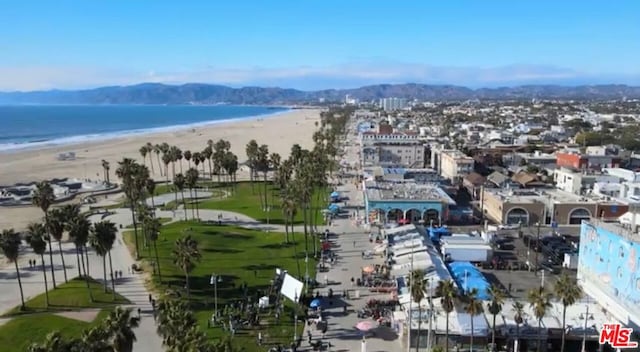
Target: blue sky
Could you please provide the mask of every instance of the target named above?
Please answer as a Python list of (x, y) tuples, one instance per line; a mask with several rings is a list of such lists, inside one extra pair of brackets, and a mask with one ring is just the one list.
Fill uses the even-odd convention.
[(534, 83), (621, 83), (640, 84), (640, 1), (576, 1), (522, 0), (432, 1), (324, 0), (184, 1), (138, 0), (68, 1), (0, 0), (0, 90), (20, 90), (93, 87), (102, 85), (147, 82), (199, 82), (244, 85), (274, 85), (304, 89), (355, 87), (362, 84), (411, 82), (460, 84), (474, 87)]

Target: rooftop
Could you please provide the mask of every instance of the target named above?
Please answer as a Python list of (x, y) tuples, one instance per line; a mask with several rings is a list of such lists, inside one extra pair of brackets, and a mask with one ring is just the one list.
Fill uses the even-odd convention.
[(372, 201), (440, 201), (452, 205), (456, 204), (452, 198), (435, 183), (417, 184), (414, 182), (386, 182), (366, 181), (365, 183), (367, 200)]

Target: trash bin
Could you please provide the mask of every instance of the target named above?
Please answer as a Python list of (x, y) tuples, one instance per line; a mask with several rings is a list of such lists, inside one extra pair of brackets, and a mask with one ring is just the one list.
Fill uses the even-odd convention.
[(359, 299), (360, 297), (360, 292), (359, 290), (355, 290), (354, 295), (354, 299)]

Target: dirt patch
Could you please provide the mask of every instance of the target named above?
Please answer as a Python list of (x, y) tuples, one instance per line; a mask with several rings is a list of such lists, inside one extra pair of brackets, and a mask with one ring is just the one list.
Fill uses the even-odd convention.
[(90, 322), (94, 321), (101, 309), (85, 309), (87, 310), (75, 311), (55, 313), (56, 315), (67, 318), (86, 322)]

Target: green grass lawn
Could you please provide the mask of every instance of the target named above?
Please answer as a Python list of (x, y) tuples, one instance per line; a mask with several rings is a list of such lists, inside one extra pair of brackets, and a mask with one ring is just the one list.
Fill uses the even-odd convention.
[[(162, 284), (158, 283), (158, 278), (155, 274), (153, 283), (157, 291), (162, 292), (168, 288), (180, 291), (184, 297), (187, 293), (184, 289), (184, 274), (173, 264), (172, 251), (176, 239), (188, 234), (198, 241), (198, 245), (202, 258), (190, 275), (192, 306), (199, 320), (201, 327), (213, 338), (220, 338), (226, 333), (219, 327), (207, 328), (207, 319), (212, 315), (214, 308), (214, 288), (209, 281), (213, 272), (223, 278), (218, 284), (218, 305), (220, 310), (230, 301), (242, 299), (241, 284), (246, 283), (252, 296), (267, 291), (277, 268), (288, 270), (293, 276), (304, 275), (305, 271), (304, 253), (305, 249), (304, 236), (296, 233), (297, 244), (285, 244), (285, 233), (267, 233), (228, 226), (206, 225), (191, 221), (173, 223), (163, 226), (157, 243), (163, 280)], [(274, 324), (261, 324), (261, 330), (237, 330), (234, 340), (239, 347), (245, 347), (247, 351), (265, 350), (257, 347), (255, 343), (255, 336), (261, 331), (266, 342), (290, 343), (293, 336), (293, 320), (289, 314), (283, 314), (279, 325)], [(132, 231), (127, 231), (125, 237), (128, 247), (132, 249), (133, 236)], [(310, 259), (308, 264), (310, 277), (315, 277), (315, 261)], [(299, 335), (302, 331), (302, 324), (298, 324)], [(309, 238), (309, 250), (314, 248)], [(147, 251), (141, 250), (142, 255), (147, 255)], [(153, 257), (144, 260), (155, 261)], [(264, 322), (270, 320), (266, 316)], [(145, 265), (148, 270), (151, 266)]]
[(98, 324), (108, 315), (109, 310), (102, 310), (91, 323), (63, 317), (50, 313), (36, 314), (16, 317), (4, 324), (0, 326), (0, 344), (2, 352), (22, 352), (27, 351), (29, 346), (33, 343), (42, 343), (50, 332), (59, 331), (63, 337), (68, 338), (80, 337), (82, 331)]
[[(283, 214), (280, 206), (281, 202), (277, 188), (270, 183), (267, 185), (268, 203), (270, 210), (268, 213), (263, 210), (262, 206), (261, 195), (264, 199), (264, 183), (260, 182), (255, 182), (253, 188), (250, 182), (239, 182), (231, 195), (226, 198), (205, 200), (199, 203), (200, 209), (208, 209), (225, 210), (240, 213), (248, 216), (261, 222), (267, 223), (267, 219), (271, 224), (284, 224)], [(312, 217), (315, 216), (315, 220), (317, 224), (323, 224), (323, 215), (321, 210), (327, 208), (328, 204), (328, 196), (330, 192), (326, 189), (317, 189), (314, 193), (312, 199)], [(294, 224), (302, 224), (303, 220), (303, 213), (301, 209), (298, 209), (297, 214), (294, 220)]]
[(63, 311), (92, 308), (101, 308), (112, 307), (116, 305), (126, 304), (130, 303), (127, 299), (117, 294), (114, 302), (112, 291), (104, 293), (104, 285), (90, 278), (90, 286), (94, 301), (90, 301), (89, 293), (87, 289), (84, 279), (75, 278), (67, 283), (61, 284), (55, 289), (49, 292), (49, 307), (47, 311), (45, 304), (45, 295), (44, 293), (34, 297), (25, 302), (26, 310), (22, 311), (19, 305), (3, 315), (6, 316), (17, 315), (51, 311)]

